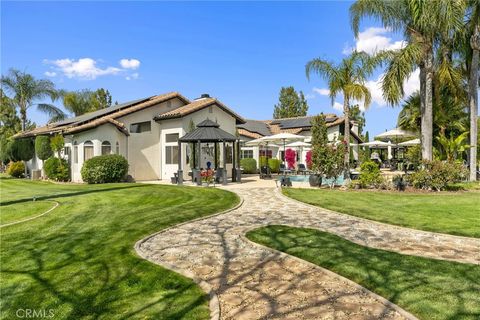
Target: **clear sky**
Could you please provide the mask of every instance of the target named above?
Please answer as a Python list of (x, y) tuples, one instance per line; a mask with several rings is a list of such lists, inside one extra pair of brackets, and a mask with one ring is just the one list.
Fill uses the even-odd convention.
[[(334, 108), (325, 94), (326, 83), (314, 76), (309, 82), (305, 75), (305, 63), (314, 57), (321, 57), (338, 62), (352, 46), (370, 52), (376, 49), (401, 46), (400, 38), (368, 21), (361, 26), (361, 37), (355, 40), (349, 24), (349, 2), (172, 2), (1, 2), (1, 72), (5, 75), (9, 68), (24, 70), (39, 78), (49, 78), (60, 88), (69, 90), (106, 88), (111, 92), (114, 101), (123, 102), (171, 91), (179, 91), (192, 100), (204, 92), (216, 97), (247, 119), (271, 119), (280, 88), (291, 85), (305, 93), (309, 103), (309, 114), (341, 112)], [(378, 82), (380, 69), (368, 83), (375, 101), (366, 112), (367, 126), (371, 137), (395, 126), (399, 109), (386, 106), (381, 97)], [(44, 124), (48, 118), (32, 108), (27, 116), (38, 124)], [(414, 77), (407, 85), (407, 91), (412, 92), (419, 83)], [(341, 95), (335, 102), (342, 103)]]

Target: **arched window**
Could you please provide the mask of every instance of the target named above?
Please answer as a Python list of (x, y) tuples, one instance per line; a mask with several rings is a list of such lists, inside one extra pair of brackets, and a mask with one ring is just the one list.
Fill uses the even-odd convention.
[(76, 165), (78, 162), (78, 146), (77, 141), (74, 141), (73, 144), (73, 161)]
[(111, 145), (109, 141), (103, 141), (101, 147), (101, 153), (102, 155), (106, 155), (111, 154)]
[(91, 141), (88, 141), (84, 142), (84, 161), (91, 159), (94, 155), (94, 147), (92, 142)]
[(117, 140), (116, 145), (116, 150), (115, 151), (118, 156), (120, 153), (119, 143)]

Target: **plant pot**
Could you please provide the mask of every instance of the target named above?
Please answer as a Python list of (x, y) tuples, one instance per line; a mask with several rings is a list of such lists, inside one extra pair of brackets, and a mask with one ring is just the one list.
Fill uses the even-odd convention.
[(322, 176), (317, 174), (312, 174), (309, 176), (309, 180), (310, 186), (315, 187), (317, 187), (321, 186), (322, 180)]

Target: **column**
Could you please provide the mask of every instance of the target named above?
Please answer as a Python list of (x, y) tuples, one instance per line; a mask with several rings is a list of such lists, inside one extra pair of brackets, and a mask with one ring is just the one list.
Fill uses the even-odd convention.
[(177, 176), (178, 174), (177, 180), (177, 184), (179, 185), (183, 184), (183, 179), (182, 160), (182, 145), (179, 139), (178, 144), (178, 167)]

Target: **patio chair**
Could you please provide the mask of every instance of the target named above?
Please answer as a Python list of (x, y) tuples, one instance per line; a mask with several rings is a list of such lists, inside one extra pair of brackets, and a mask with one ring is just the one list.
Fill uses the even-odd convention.
[(214, 178), (214, 183), (216, 183), (221, 184), (223, 181), (223, 168), (219, 168), (215, 171)]
[(286, 168), (284, 164), (280, 164), (279, 171), (279, 172), (285, 174), (289, 174), (293, 172), (291, 170)]
[(298, 164), (297, 173), (300, 174), (306, 175), (309, 172), (306, 167), (305, 164)]
[(260, 169), (260, 179), (272, 178), (271, 177), (271, 172), (269, 166), (261, 166)]

